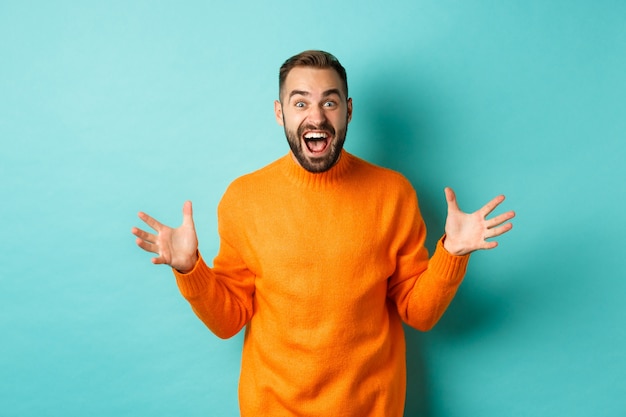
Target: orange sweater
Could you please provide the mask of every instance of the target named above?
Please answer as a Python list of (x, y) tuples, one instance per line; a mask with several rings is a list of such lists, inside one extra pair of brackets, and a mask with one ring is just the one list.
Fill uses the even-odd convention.
[(403, 414), (406, 384), (405, 345), (401, 320), (420, 330), (428, 330), (437, 322), (453, 297), (464, 275), (468, 256), (458, 257), (447, 254), (440, 241), (430, 262), (424, 244), (426, 232), (413, 188), (405, 178), (396, 172), (372, 165), (344, 151), (337, 165), (325, 173), (313, 174), (302, 169), (288, 155), (260, 170), (235, 180), (227, 190), (218, 208), (220, 249), (211, 269), (201, 259), (190, 274), (175, 273), (180, 290), (200, 319), (220, 338), (232, 337), (246, 325), (239, 390), (241, 416), (249, 416), (376, 416), (397, 417)]

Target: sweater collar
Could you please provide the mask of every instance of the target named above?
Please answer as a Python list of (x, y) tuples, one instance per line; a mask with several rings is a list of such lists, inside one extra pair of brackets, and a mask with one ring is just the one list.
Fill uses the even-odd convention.
[(311, 173), (300, 166), (293, 158), (291, 153), (287, 154), (283, 159), (282, 163), (285, 174), (290, 180), (299, 185), (316, 189), (334, 185), (343, 180), (350, 171), (354, 161), (354, 157), (343, 149), (340, 156), (336, 164), (328, 170), (320, 173)]

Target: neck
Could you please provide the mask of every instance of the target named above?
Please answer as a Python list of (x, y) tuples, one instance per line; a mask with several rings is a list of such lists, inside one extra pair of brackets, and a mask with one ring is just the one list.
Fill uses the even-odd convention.
[(342, 149), (340, 156), (335, 164), (329, 169), (325, 171), (316, 173), (308, 171), (302, 167), (292, 153), (285, 158), (285, 169), (287, 176), (300, 185), (316, 188), (331, 186), (341, 180), (349, 171), (352, 164), (352, 156)]

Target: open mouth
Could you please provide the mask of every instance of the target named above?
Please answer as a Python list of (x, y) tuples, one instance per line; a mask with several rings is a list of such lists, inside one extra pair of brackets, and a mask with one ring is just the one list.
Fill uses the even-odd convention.
[(304, 142), (308, 150), (313, 154), (320, 154), (324, 152), (328, 147), (330, 143), (330, 139), (331, 135), (325, 132), (307, 132), (304, 136)]

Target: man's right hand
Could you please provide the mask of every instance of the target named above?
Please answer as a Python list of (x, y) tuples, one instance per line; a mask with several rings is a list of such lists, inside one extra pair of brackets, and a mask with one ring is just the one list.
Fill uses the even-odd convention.
[(150, 233), (135, 227), (130, 231), (137, 237), (136, 242), (139, 247), (148, 252), (158, 254), (151, 260), (155, 264), (166, 264), (182, 273), (188, 273), (193, 269), (198, 259), (198, 242), (192, 215), (192, 203), (188, 200), (183, 207), (183, 221), (181, 226), (177, 228), (172, 228), (162, 224), (155, 219), (143, 212), (139, 212), (138, 216), (142, 220), (149, 226), (156, 231), (156, 234)]

